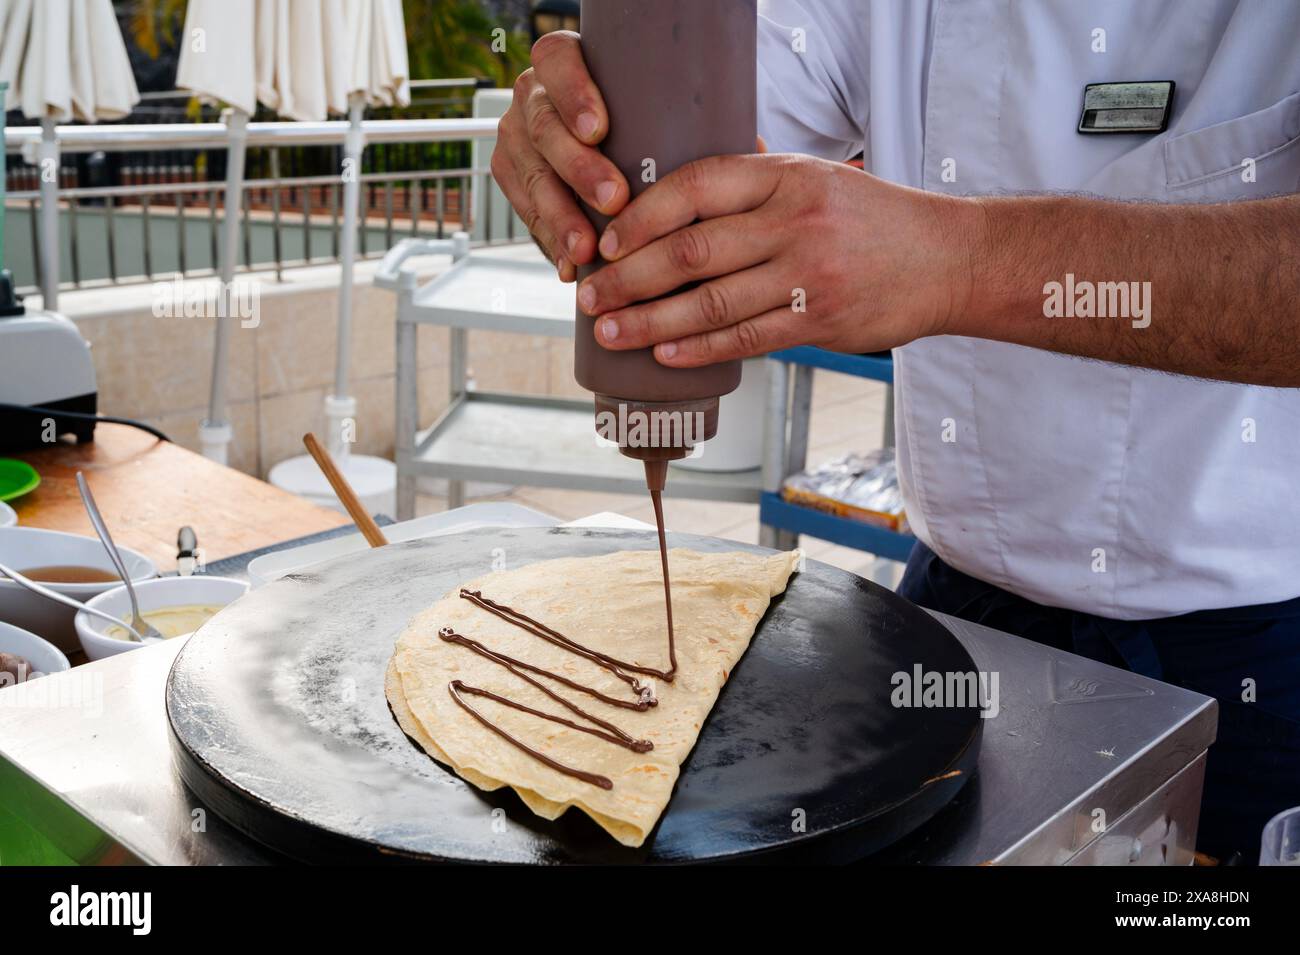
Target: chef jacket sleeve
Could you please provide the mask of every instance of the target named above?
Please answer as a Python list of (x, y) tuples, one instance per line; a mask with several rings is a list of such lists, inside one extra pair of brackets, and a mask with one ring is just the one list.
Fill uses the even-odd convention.
[(758, 32), (758, 128), (771, 152), (798, 152), (840, 161), (851, 159), (863, 151), (867, 119), (867, 6), (859, 0), (760, 0)]

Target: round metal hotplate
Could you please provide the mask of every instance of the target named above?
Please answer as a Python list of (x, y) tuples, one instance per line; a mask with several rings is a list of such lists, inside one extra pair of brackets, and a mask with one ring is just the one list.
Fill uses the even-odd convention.
[[(913, 830), (949, 801), (974, 770), (982, 722), (975, 707), (894, 707), (892, 677), (899, 672), (973, 673), (972, 658), (950, 633), (922, 610), (858, 577), (812, 560), (769, 609), (699, 736), (660, 824), (640, 849), (623, 848), (576, 809), (550, 823), (533, 815), (509, 789), (483, 794), (426, 755), (398, 726), (384, 697), (383, 676), (396, 639), (411, 618), (453, 588), (502, 564), (515, 567), (542, 560), (658, 547), (654, 533), (609, 529), (492, 529), (389, 546), (341, 558), (261, 587), (227, 608), (192, 637), (178, 656), (167, 683), (166, 702), (179, 772), (200, 799), (236, 827), (273, 848), (304, 861), (687, 862), (765, 857), (839, 859), (862, 857)], [(716, 539), (673, 534), (669, 545), (707, 551), (764, 549)]]

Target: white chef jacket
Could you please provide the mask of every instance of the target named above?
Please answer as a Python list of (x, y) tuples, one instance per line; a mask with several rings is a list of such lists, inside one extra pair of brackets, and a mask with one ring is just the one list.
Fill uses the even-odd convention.
[[(771, 149), (846, 160), (862, 152), (867, 170), (892, 182), (952, 194), (1063, 192), (1174, 202), (1221, 201), (1300, 191), (1300, 1), (1275, 0), (759, 0), (759, 129)], [(1205, 609), (1275, 602), (1300, 596), (1300, 391), (1210, 382), (973, 338), (946, 336), (917, 341), (895, 351), (897, 461), (908, 517), (916, 534), (948, 564), (1033, 601), (1121, 619), (1146, 619)], [(1176, 85), (1168, 130), (1160, 134), (1077, 134), (1085, 83), (1172, 80)], [(1160, 306), (1158, 281), (1153, 286), (1152, 324), (1179, 321)], [(946, 158), (955, 161), (956, 182), (941, 179)], [(1241, 176), (1245, 158), (1255, 159), (1255, 182)], [(1117, 275), (1093, 279), (1143, 281), (1151, 276)], [(1069, 221), (1061, 221), (1061, 242), (1072, 242)]]

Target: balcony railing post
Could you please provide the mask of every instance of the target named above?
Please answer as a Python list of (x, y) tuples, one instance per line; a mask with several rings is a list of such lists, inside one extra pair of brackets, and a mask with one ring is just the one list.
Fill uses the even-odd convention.
[(42, 119), (40, 144), (37, 152), (41, 200), (41, 241), (40, 270), (43, 307), (49, 310), (57, 310), (60, 266), (59, 257), (59, 228), (58, 209), (60, 178), (60, 153), (54, 118), (47, 116)]
[(348, 371), (352, 313), (353, 277), (357, 239), (361, 176), (361, 156), (366, 144), (361, 123), (365, 105), (365, 97), (354, 93), (349, 103), (349, 125), (343, 153), (343, 227), (340, 245), (341, 282), (338, 298), (338, 322), (336, 371), (331, 403), (327, 401), (330, 431), (327, 437), (330, 451), (339, 462), (346, 461), (350, 448), (342, 438), (342, 419), (353, 406), (350, 402)]
[[(224, 203), (223, 240), (221, 250), (220, 279), (221, 283), (220, 300), (229, 305), (240, 237), (240, 212), (242, 201), (244, 165), (246, 152), (248, 115), (231, 108), (225, 116), (228, 135), (227, 173)], [(208, 416), (200, 426), (200, 440), (204, 456), (226, 465), (232, 430), (226, 419), (226, 385), (229, 351), (230, 309), (226, 308), (215, 322), (213, 366)]]

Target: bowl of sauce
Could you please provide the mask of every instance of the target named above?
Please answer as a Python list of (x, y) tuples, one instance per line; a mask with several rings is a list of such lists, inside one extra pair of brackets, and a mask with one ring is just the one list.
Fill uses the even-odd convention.
[(80, 565), (48, 565), (36, 567), (24, 568), (18, 572), (38, 583), (49, 584), (105, 583), (117, 585), (121, 581), (115, 570), (106, 570), (95, 567)]
[[(83, 603), (121, 584), (103, 545), (94, 537), (30, 527), (0, 527), (0, 561), (27, 576)], [(10, 580), (0, 577), (0, 619), (42, 637), (65, 653), (78, 647), (78, 635), (74, 620), (77, 612), (29, 592)], [(150, 559), (137, 551), (118, 545), (133, 583), (157, 577), (156, 567)]]
[[(198, 631), (221, 610), (244, 595), (249, 586), (246, 582), (230, 578), (197, 576), (156, 578), (134, 585), (142, 617), (168, 639), (182, 638)], [(127, 629), (80, 611), (76, 613), (75, 626), (82, 648), (89, 659), (94, 660), (146, 646), (136, 641)], [(125, 588), (119, 585), (86, 603), (129, 624), (131, 617), (130, 600)]]
[[(223, 608), (220, 604), (192, 604), (177, 606), (165, 607), (153, 610), (142, 610), (141, 615), (145, 622), (169, 639), (193, 633)], [(114, 627), (110, 626), (104, 635), (120, 640), (133, 641), (137, 639), (124, 627)], [(128, 615), (123, 615), (127, 623)]]

